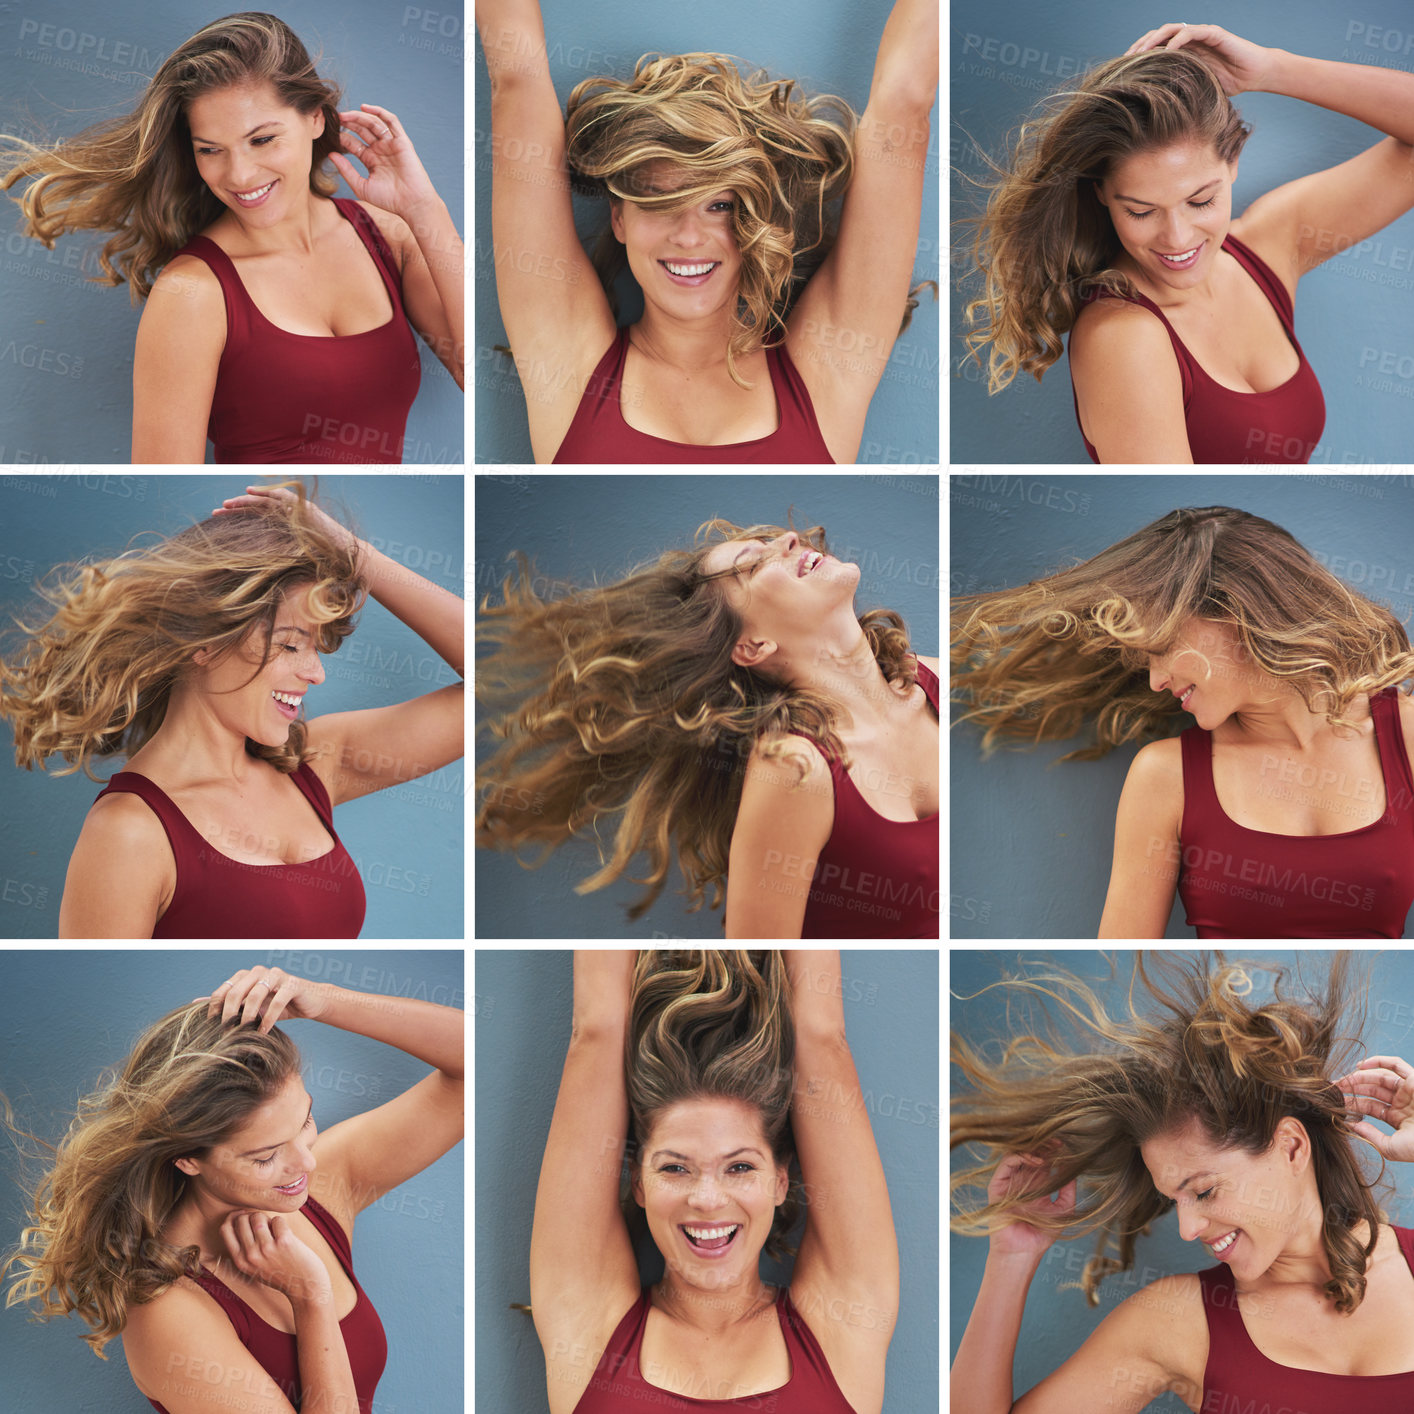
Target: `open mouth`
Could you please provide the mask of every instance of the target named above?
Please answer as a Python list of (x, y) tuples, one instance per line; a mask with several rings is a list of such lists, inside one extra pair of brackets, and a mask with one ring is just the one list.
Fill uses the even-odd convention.
[(807, 550), (800, 558), (798, 563), (797, 576), (802, 577), (813, 572), (824, 559), (825, 555), (821, 552), (813, 550)]
[(277, 711), (289, 721), (293, 721), (297, 718), (302, 701), (302, 694), (271, 692)]
[(266, 199), (277, 183), (278, 178), (260, 187), (244, 193), (232, 192), (231, 194), (242, 207), (252, 208), (260, 206)]
[(291, 1197), (300, 1195), (305, 1191), (308, 1181), (308, 1173), (304, 1173), (294, 1184), (283, 1187), (277, 1186), (275, 1190), (283, 1195)]
[(1179, 696), (1179, 704), (1180, 708), (1186, 710), (1189, 701), (1195, 690), (1195, 685), (1191, 685)]
[(1171, 255), (1155, 251), (1155, 255), (1159, 258), (1166, 268), (1173, 270), (1186, 270), (1192, 268), (1196, 263), (1206, 242), (1203, 242), (1187, 251)]
[(713, 261), (685, 262), (659, 260), (659, 264), (673, 283), (688, 287), (697, 287), (706, 283), (721, 263)]
[(1239, 1236), (1239, 1232), (1235, 1230), (1222, 1238), (1217, 1242), (1209, 1244), (1213, 1257), (1226, 1258), (1231, 1252)]
[(738, 1223), (714, 1226), (679, 1226), (691, 1248), (704, 1257), (721, 1257), (731, 1250), (742, 1228)]

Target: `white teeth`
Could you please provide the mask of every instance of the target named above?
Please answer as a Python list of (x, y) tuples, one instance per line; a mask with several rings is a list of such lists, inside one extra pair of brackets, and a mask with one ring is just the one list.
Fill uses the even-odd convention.
[(243, 201), (252, 202), (264, 196), (272, 188), (274, 183), (273, 181), (264, 186), (251, 192), (241, 193), (235, 193), (238, 199)]
[(699, 1240), (713, 1240), (733, 1234), (738, 1230), (739, 1225), (733, 1225), (725, 1227), (702, 1229), (687, 1227), (683, 1229), (693, 1238)]
[(813, 552), (807, 562), (805, 573), (810, 573), (817, 567), (824, 557), (820, 552)]
[(288, 693), (284, 693), (277, 691), (273, 691), (272, 695), (276, 700), (292, 707), (297, 708), (301, 705), (302, 700), (302, 696)]
[(1190, 686), (1181, 696), (1179, 700), (1179, 704), (1181, 708), (1185, 707), (1189, 698), (1194, 690), (1194, 686)]
[(684, 265), (675, 264), (664, 261), (664, 265), (671, 273), (683, 277), (692, 277), (705, 274), (714, 268), (716, 262), (710, 262), (702, 264)]
[(1218, 1242), (1211, 1245), (1211, 1250), (1215, 1256), (1226, 1251), (1235, 1241), (1238, 1234), (1234, 1231)]
[(1192, 257), (1200, 247), (1196, 247), (1180, 255), (1170, 255), (1159, 253), (1162, 258), (1173, 263), (1181, 263)]

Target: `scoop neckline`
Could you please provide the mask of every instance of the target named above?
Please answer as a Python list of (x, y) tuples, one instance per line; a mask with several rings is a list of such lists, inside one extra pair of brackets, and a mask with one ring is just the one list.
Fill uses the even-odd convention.
[(203, 235), (199, 238), (209, 241), (226, 258), (251, 310), (268, 329), (285, 337), (310, 340), (346, 342), (382, 332), (397, 322), (398, 308), (381, 267), (358, 225), (335, 198), (327, 198), (332, 201), (340, 218), (352, 226), (365, 253), (373, 264), (391, 308), (390, 317), (383, 323), (371, 329), (345, 335), (309, 335), (285, 329), (271, 321), (262, 311), (240, 275), (235, 258), (208, 235)]

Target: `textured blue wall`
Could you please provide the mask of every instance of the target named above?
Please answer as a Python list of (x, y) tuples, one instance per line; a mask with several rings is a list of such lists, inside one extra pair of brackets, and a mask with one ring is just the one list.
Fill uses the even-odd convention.
[[(1177, 507), (1229, 505), (1270, 519), (1290, 532), (1334, 573), (1368, 596), (1387, 605), (1407, 627), (1414, 623), (1414, 557), (1409, 550), (1408, 527), (1414, 520), (1414, 485), (1407, 476), (1121, 475), (1098, 473), (1050, 476), (964, 475), (952, 477), (950, 589), (954, 595), (1017, 586), (1093, 555)], [(952, 731), (950, 758), (952, 830), (949, 936), (956, 938), (1076, 938), (1096, 936), (1109, 878), (1116, 806), (1135, 747), (1119, 748), (1097, 761), (1049, 765), (1081, 742), (1049, 743), (1027, 753), (1001, 749), (982, 762), (979, 731), (964, 724)], [(1176, 900), (1166, 937), (1192, 937)]]
[[(1032, 1283), (1017, 1347), (1013, 1388), (1018, 1398), (1068, 1359), (1119, 1301), (1164, 1275), (1197, 1271), (1212, 1265), (1204, 1251), (1180, 1238), (1176, 1219), (1168, 1214), (1137, 1242), (1135, 1264), (1129, 1273), (1106, 1278), (1100, 1289), (1101, 1305), (1091, 1309), (1080, 1290), (1061, 1290), (1062, 1285), (1078, 1281), (1084, 1264), (1093, 1251), (1093, 1238), (1054, 1244)], [(1024, 1028), (1007, 1024), (1003, 988), (972, 1000), (960, 1001), (1001, 978), (1004, 969), (1016, 972), (1023, 954), (954, 950), (950, 953), (951, 1027), (974, 1045), (1010, 1037)], [(1374, 967), (1368, 991), (1367, 1047), (1352, 1057), (1352, 1065), (1365, 1054), (1411, 1055), (1410, 1030), (1414, 1018), (1414, 961), (1407, 955), (1363, 953), (1360, 962)], [(987, 1251), (986, 1240), (949, 1236), (950, 1360), (955, 1355), (979, 1289)], [(1094, 952), (1033, 951), (1023, 956), (1070, 968), (1088, 982), (1113, 1013), (1126, 1014), (1124, 991), (1132, 971), (1132, 954), (1120, 953), (1116, 978), (1110, 981), (1108, 963)], [(1325, 980), (1330, 954), (1320, 951), (1263, 950), (1231, 955), (1258, 959), (1268, 967), (1300, 968), (1300, 977), (1317, 989)], [(1414, 1177), (1408, 1165), (1395, 1163), (1385, 1169), (1395, 1194), (1385, 1205), (1390, 1221), (1403, 1227), (1414, 1223)], [(1186, 1406), (1171, 1393), (1145, 1407), (1154, 1414), (1183, 1414)], [(1271, 994), (1271, 976), (1256, 974), (1253, 994), (1265, 1000)], [(962, 1077), (950, 1067), (950, 1091), (962, 1089)], [(1380, 1162), (1372, 1147), (1356, 1141), (1374, 1162), (1374, 1172)]]
[[(542, 0), (552, 78), (562, 106), (576, 83), (601, 73), (627, 79), (642, 53), (719, 52), (739, 57), (747, 68), (763, 68), (780, 77), (796, 78), (806, 91), (835, 93), (861, 112), (867, 99), (876, 51), (892, 0), (789, 0), (764, 6), (753, 0), (720, 0), (711, 6), (666, 6), (643, 0)], [(475, 459), (479, 464), (532, 462), (523, 393), (513, 366), (493, 345), (507, 343), (496, 298), (491, 230), (491, 106), (484, 57), (477, 53), (474, 150), (477, 215), (476, 268), (476, 412)], [(872, 403), (858, 458), (859, 463), (924, 465), (938, 462), (939, 342), (940, 304), (925, 290), (908, 331), (898, 341)], [(935, 105), (914, 282), (938, 278), (938, 110)], [(576, 197), (576, 227), (589, 246), (608, 220), (606, 204)]]
[[(861, 565), (855, 608), (893, 607), (903, 614), (918, 653), (939, 657), (937, 479), (933, 476), (708, 475), (623, 477), (562, 473), (476, 478), (476, 598), (498, 593), (512, 550), (524, 550), (543, 579), (583, 585), (608, 581), (670, 548), (689, 545), (697, 526), (716, 515), (740, 523), (783, 524), (792, 504), (797, 526), (825, 525), (833, 554)], [(722, 938), (722, 911), (687, 914), (675, 865), (659, 902), (634, 924), (624, 910), (642, 891), (625, 882), (580, 897), (572, 887), (599, 867), (591, 844), (563, 846), (539, 871), (526, 872), (510, 855), (476, 851), (476, 936), (480, 938)]]
[[(544, 1358), (529, 1315), (507, 1309), (510, 1302), (528, 1302), (530, 1235), (536, 1185), (570, 1032), (572, 989), (571, 957), (562, 951), (477, 950), (472, 987), (477, 1026), (476, 1195), (479, 1242), (475, 1269), (476, 1407), (520, 1414), (546, 1414)], [(939, 1408), (938, 1363), (938, 971), (935, 951), (844, 951), (841, 956), (847, 1032), (888, 1183), (901, 1260), (900, 1316), (889, 1351), (884, 1414), (919, 1414)], [(657, 1281), (662, 1262), (652, 1247), (641, 1269), (645, 1282)], [(788, 1281), (788, 1269), (765, 1265), (762, 1275), (774, 1284)]]
[[(361, 991), (414, 998), (464, 1009), (464, 958), (461, 951), (262, 952), (248, 951), (0, 951), (6, 986), (0, 990), (0, 1087), (14, 1105), (17, 1124), (52, 1144), (63, 1134), (79, 1097), (97, 1088), (101, 1070), (122, 1063), (140, 1032), (173, 1008), (211, 991), (238, 970), (258, 963)], [(460, 1145), (426, 1171), (389, 1193), (358, 1217), (354, 1234), (354, 1269), (388, 1332), (389, 1358), (374, 1404), (374, 1414), (460, 1414), (463, 1406), (463, 1157)], [(76, 1317), (40, 1324), (27, 1321), (27, 1307), (0, 1313), (0, 1364), (5, 1370), (5, 1408), (26, 1414), (62, 1410), (151, 1414), (151, 1406), (131, 1381), (118, 1340), (109, 1345), (106, 1363), (95, 1358), (79, 1337), (89, 1329)], [(400, 1094), (428, 1073), (428, 1066), (393, 1048), (316, 1022), (296, 1021), (284, 1028), (301, 1049), (305, 1079), (322, 1129)], [(0, 1250), (13, 1248), (25, 1219), (15, 1147), (7, 1135), (0, 1144)], [(27, 1164), (22, 1174), (32, 1180), (39, 1168)]]
[[(85, 232), (62, 237), (51, 252), (20, 233), (20, 208), (7, 197), (0, 215), (0, 463), (128, 463), (131, 455), (131, 390), (133, 347), (141, 309), (130, 306), (127, 288), (90, 283), (105, 236)], [(129, 112), (161, 61), (204, 24), (238, 8), (168, 0), (116, 7), (101, 0), (64, 0), (63, 5), (0, 3), (0, 129), (41, 143), (76, 134), (88, 125)], [(326, 77), (342, 84), (344, 111), (369, 101), (390, 108), (402, 121), (459, 230), (464, 231), (463, 67), (465, 22), (457, 5), (403, 6), (376, 0), (287, 0), (274, 10), (295, 31)], [(446, 464), (463, 462), (464, 397), (446, 370), (419, 340), (423, 382), (407, 423), (406, 462)]]
[[(35, 620), (33, 583), (60, 563), (115, 556), (140, 532), (176, 533), (255, 480), (237, 475), (94, 473), (0, 478), (0, 642), (8, 642), (11, 614)], [(363, 877), (368, 904), (362, 937), (433, 938), (463, 937), (463, 767), (459, 761), (427, 777), (347, 803), (336, 810), (335, 827)], [(84, 818), (101, 788), (81, 773), (54, 777), (14, 766), (12, 731), (5, 723), (0, 726), (0, 770), (4, 802), (0, 812), (0, 936), (54, 938), (68, 859)], [(319, 496), (339, 515), (341, 506), (357, 532), (400, 563), (459, 594), (463, 593), (463, 481), (460, 476), (398, 475), (319, 477)], [(370, 599), (355, 634), (328, 660), (315, 715), (405, 701), (457, 680), (451, 669), (416, 635)], [(122, 766), (114, 761), (94, 764), (104, 782)]]
[[(1303, 277), (1296, 294), (1296, 334), (1323, 387), (1328, 419), (1314, 461), (1348, 463), (1407, 462), (1414, 433), (1414, 363), (1408, 331), (1414, 314), (1414, 215), (1407, 215), (1366, 242)], [(952, 218), (980, 210), (975, 182), (989, 174), (971, 139), (995, 159), (1040, 98), (1102, 60), (1115, 56), (1168, 16), (1121, 0), (1090, 0), (1079, 7), (1023, 0), (999, 8), (977, 0), (956, 0), (950, 18)], [(955, 288), (950, 321), (951, 460), (955, 463), (1089, 463), (1076, 422), (1066, 359), (1049, 368), (1041, 385), (1026, 374), (989, 400), (984, 374), (966, 354)], [(1247, 40), (1314, 58), (1414, 70), (1414, 32), (1408, 0), (1366, 0), (1355, 6), (1264, 0), (1230, 0), (1210, 19)], [(1378, 141), (1379, 133), (1356, 121), (1286, 97), (1247, 92), (1234, 101), (1254, 130), (1241, 158), (1233, 210), (1239, 213), (1262, 194), (1285, 182), (1343, 162)], [(954, 279), (972, 266), (969, 253), (954, 252)]]

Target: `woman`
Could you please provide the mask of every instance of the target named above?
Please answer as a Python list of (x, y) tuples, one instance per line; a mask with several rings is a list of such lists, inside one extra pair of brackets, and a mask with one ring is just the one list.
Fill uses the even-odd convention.
[[(1026, 971), (1004, 983), (1010, 1000), (1050, 1001), (1077, 1025), (1077, 1040), (1012, 1035), (1004, 1058), (955, 1035), (951, 1055), (968, 1087), (954, 1099), (950, 1143), (970, 1146), (981, 1161), (953, 1174), (955, 1232), (990, 1236), (986, 1271), (952, 1367), (952, 1405), (982, 1414), (1053, 1414), (1094, 1409), (1129, 1414), (1171, 1390), (1192, 1410), (1279, 1408), (1331, 1414), (1354, 1408), (1393, 1414), (1414, 1399), (1414, 1231), (1386, 1223), (1362, 1160), (1366, 1143), (1391, 1162), (1414, 1160), (1414, 1067), (1396, 1056), (1369, 1056), (1340, 1074), (1342, 1025), (1349, 992), (1347, 956), (1337, 953), (1324, 991), (1300, 1002), (1287, 995), (1278, 969), (1272, 999), (1258, 1003), (1253, 973), (1234, 963), (1156, 961), (1160, 982), (1140, 958), (1135, 973), (1159, 1009), (1141, 1012), (1131, 983), (1130, 1015), (1112, 1015), (1092, 989), (1064, 970)], [(1183, 1240), (1203, 1242), (1214, 1266), (1152, 1281), (1107, 1315), (1079, 1351), (1019, 1399), (1013, 1399), (1012, 1368), (1028, 1288), (1056, 1236), (1099, 1235), (1079, 1283), (1094, 1306), (1102, 1279), (1133, 1267), (1136, 1238), (1173, 1208)], [(1396, 1131), (1387, 1135), (1359, 1115), (1382, 1121)]]
[[(883, 31), (867, 106), (860, 121), (840, 99), (795, 97), (792, 84), (743, 74), (720, 54), (643, 57), (630, 79), (591, 77), (575, 86), (564, 118), (551, 82), (538, 0), (492, 0), (476, 10), (492, 88), (493, 224), (499, 306), (526, 398), (534, 457), (540, 463), (854, 462), (869, 403), (907, 316), (938, 67), (939, 20), (935, 0), (898, 0)], [(592, 264), (575, 233), (569, 176), (609, 198), (609, 227)], [(643, 315), (619, 329), (607, 287), (626, 265), (643, 293)], [(843, 197), (836, 237), (826, 207)]]
[(715, 519), (701, 526), (693, 549), (674, 550), (615, 584), (541, 597), (524, 562), (518, 582), (506, 579), (500, 605), (483, 604), (481, 634), (496, 650), (478, 665), (478, 694), (496, 714), (492, 728), (505, 744), (478, 771), (477, 843), (491, 847), (554, 846), (618, 814), (611, 854), (579, 890), (599, 890), (624, 875), (638, 850), (647, 854), (646, 894), (628, 913), (636, 919), (661, 892), (674, 853), (683, 869), (691, 910), (724, 902), (727, 938), (938, 937), (937, 809), (938, 789), (937, 661), (913, 654), (901, 616), (883, 608), (856, 615), (853, 603), (860, 567), (828, 556), (822, 528), (741, 527)]
[[(32, 1202), (31, 1223), (7, 1265), (16, 1270), (8, 1302), (34, 1301), (41, 1317), (78, 1312), (93, 1329), (85, 1338), (98, 1354), (118, 1334), (133, 1381), (159, 1412), (185, 1414), (226, 1408), (235, 1389), (253, 1414), (290, 1414), (295, 1408), (356, 1408), (368, 1414), (388, 1353), (383, 1325), (352, 1267), (351, 1240), (355, 1216), (429, 1166), (463, 1137), (463, 1033), (461, 1012), (419, 1001), (362, 994), (262, 966), (239, 971), (210, 995), (178, 1008), (147, 1029), (110, 1083), (84, 1100)], [(435, 1068), (423, 1081), (380, 1107), (318, 1132), (297, 1049), (276, 1021), (312, 1019), (391, 1045)]]
[[(1040, 376), (1060, 357), (1067, 332), (1076, 414), (1090, 460), (1105, 463), (1308, 462), (1320, 442), (1326, 414), (1319, 383), (1293, 332), (1293, 302), (1298, 278), (1414, 208), (1414, 75), (1387, 68), (1314, 59), (1251, 43), (1215, 25), (1170, 24), (1142, 35), (1123, 56), (1096, 67), (1028, 125), (979, 222), (975, 254), (987, 284), (968, 310), (974, 328), (966, 340), (977, 357), (989, 347), (989, 392), (1003, 389), (1020, 370)], [(1288, 95), (1367, 123), (1388, 136), (1358, 157), (1271, 190), (1232, 219), (1232, 190), (1248, 128), (1229, 99), (1258, 90)]]
[[(132, 113), (47, 149), (17, 139), (0, 186), (30, 183), (23, 197), (24, 231), (50, 245), (68, 230), (112, 231), (101, 256), (104, 278), (145, 301), (134, 360), (133, 463), (202, 463), (208, 438), (219, 462), (401, 462), (405, 421), (418, 387), (421, 368), (408, 320), (462, 384), (463, 256), (457, 231), (396, 115), (375, 104), (340, 113), (338, 87), (320, 78), (300, 39), (274, 15), (245, 11), (201, 29), (162, 64)], [(358, 199), (336, 199), (330, 161)]]
[(74, 571), (49, 591), (54, 618), (28, 630), (23, 649), (0, 663), (0, 710), (14, 725), (17, 764), (29, 767), (62, 755), (70, 772), (111, 754), (127, 759), (88, 815), (70, 862), (59, 919), (61, 937), (357, 937), (366, 905), (359, 870), (333, 830), (333, 806), (433, 771), (462, 755), (462, 686), (459, 682), (398, 705), (310, 718), (303, 715), (306, 693), (325, 679), (321, 659), (354, 630), (354, 614), (368, 592), (419, 636), (460, 676), (465, 616), (461, 601), (388, 558), (308, 501), (299, 485), (255, 488), (225, 501), (209, 519), (153, 546)]
[[(886, 1355), (898, 1304), (898, 1257), (886, 1184), (844, 1034), (838, 953), (761, 954), (587, 951), (575, 954), (574, 1026), (541, 1171), (531, 1249), (532, 1312), (546, 1357), (550, 1414), (625, 1414), (640, 1407), (711, 1414), (770, 1407), (780, 1414), (881, 1414)], [(808, 1193), (811, 1198), (788, 1292), (764, 1286), (758, 1270), (761, 1252), (782, 1249)], [(624, 1213), (639, 1210), (666, 1266), (661, 1282), (642, 1290)], [(855, 1322), (830, 1318), (843, 1301), (868, 1314)], [(628, 1141), (627, 1191), (621, 1195), (619, 1151)]]
[[(1012, 590), (961, 596), (954, 604), (953, 683), (991, 748), (1002, 736), (1033, 743), (1070, 738), (1093, 718), (1096, 745), (1069, 755), (1094, 758), (1123, 743), (1148, 741), (1133, 759), (1117, 811), (1112, 872), (1098, 935), (1108, 938), (1162, 938), (1176, 890), (1199, 937), (1401, 937), (1414, 893), (1414, 703), (1399, 687), (1414, 671), (1407, 631), (1392, 613), (1341, 582), (1279, 525), (1231, 507), (1175, 510), (1080, 565)], [(1174, 736), (1183, 712), (1195, 725)]]

